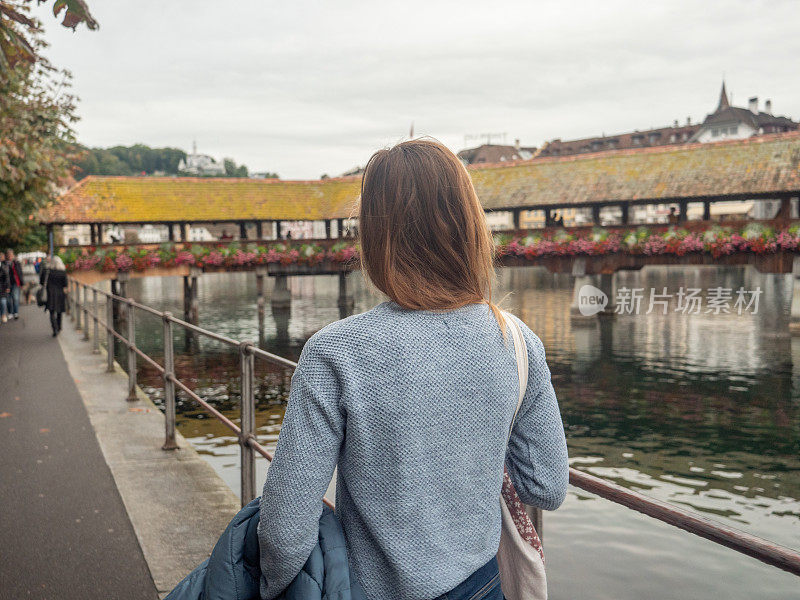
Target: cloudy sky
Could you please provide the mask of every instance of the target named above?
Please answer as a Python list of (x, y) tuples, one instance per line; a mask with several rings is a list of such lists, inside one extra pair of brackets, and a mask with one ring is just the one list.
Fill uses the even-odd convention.
[(415, 134), (435, 136), (455, 151), (465, 146), (465, 136), (505, 132), (507, 141), (539, 146), (544, 140), (608, 134), (700, 119), (715, 107), (723, 73), (735, 104), (744, 106), (751, 95), (773, 99), (774, 112), (800, 119), (800, 4), (792, 0), (768, 2), (730, 0), (621, 2), (617, 1), (402, 1), (277, 2), (262, 0), (87, 0), (101, 30), (64, 30), (47, 11), (52, 3), (35, 10), (45, 22), (51, 61), (72, 70), (82, 119), (77, 128), (80, 142), (94, 146), (141, 143), (190, 149), (195, 139), (199, 150), (219, 159), (227, 155), (255, 170), (277, 171), (282, 178), (317, 178), (323, 173), (335, 175), (364, 163), (375, 149), (406, 139), (413, 120)]

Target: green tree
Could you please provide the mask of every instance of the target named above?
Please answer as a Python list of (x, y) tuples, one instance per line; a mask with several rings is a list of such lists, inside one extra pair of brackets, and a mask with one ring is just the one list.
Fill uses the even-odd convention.
[(234, 160), (230, 158), (223, 158), (223, 164), (225, 171), (226, 177), (234, 177), (236, 170), (236, 165)]
[(174, 175), (178, 173), (178, 165), (186, 156), (185, 151), (175, 148), (152, 148), (142, 144), (138, 144), (130, 147), (116, 146), (108, 149), (98, 148), (83, 148), (84, 152), (80, 159), (76, 162), (76, 178), (80, 179), (88, 175), (133, 175), (140, 174), (151, 175), (161, 173), (169, 175)]
[[(32, 63), (40, 58), (41, 45), (38, 36), (41, 32), (41, 23), (30, 16), (30, 5), (33, 0), (0, 0), (0, 72), (8, 71), (20, 62)], [(84, 0), (53, 0), (53, 14), (57, 17), (63, 12), (62, 26), (74, 29), (82, 22), (91, 30), (96, 30), (99, 26), (90, 13)], [(45, 3), (49, 0), (37, 0), (37, 4)]]
[[(14, 67), (0, 72), (0, 199), (0, 246), (19, 244), (33, 233), (38, 223), (36, 212), (56, 196), (58, 186), (65, 184), (72, 164), (77, 157), (73, 153), (75, 149), (73, 127), (78, 118), (75, 114), (75, 98), (70, 92), (71, 77), (68, 71), (58, 71), (44, 61), (34, 62), (18, 61)], [(38, 53), (43, 44), (37, 33), (29, 42)]]
[(248, 177), (248, 170), (245, 165), (241, 165), (237, 166), (234, 160), (230, 158), (223, 159), (223, 164), (225, 171), (226, 177), (239, 177), (244, 178)]

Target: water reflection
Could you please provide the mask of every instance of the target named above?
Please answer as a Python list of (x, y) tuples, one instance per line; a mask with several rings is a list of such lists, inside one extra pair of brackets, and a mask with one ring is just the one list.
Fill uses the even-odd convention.
[[(509, 294), (503, 305), (521, 317), (543, 339), (563, 414), (573, 465), (653, 496), (696, 510), (730, 525), (800, 549), (800, 339), (787, 335), (792, 279), (745, 268), (662, 268), (617, 274), (617, 286), (675, 290), (681, 287), (763, 289), (758, 314), (680, 314), (671, 304), (667, 313), (600, 318), (579, 326), (569, 319), (574, 278), (531, 268), (502, 269), (496, 298)], [(789, 598), (796, 593), (796, 579), (573, 489), (563, 509), (546, 516), (546, 543), (553, 598), (617, 598), (666, 597)], [(310, 334), (341, 316), (336, 277), (290, 278), (292, 308), (272, 313), (268, 304), (261, 320), (256, 307), (256, 286), (253, 274), (205, 275), (199, 279), (200, 325), (237, 339), (252, 339), (270, 351), (296, 360)], [(232, 418), (238, 418), (238, 354), (202, 337), (175, 358), (179, 373)], [(238, 490), (238, 450), (234, 437), (184, 399), (179, 399), (180, 431), (205, 453), (234, 490)], [(277, 438), (290, 376), (281, 369), (257, 363), (258, 438), (272, 446)], [(180, 279), (144, 279), (131, 283), (134, 296), (153, 306), (180, 314), (182, 303)], [(358, 273), (349, 277), (356, 312), (365, 311), (381, 300), (369, 293)], [(138, 337), (157, 356), (161, 345), (159, 322), (142, 320)], [(157, 374), (142, 366), (142, 380), (157, 400), (162, 396)], [(725, 573), (725, 582), (712, 576)]]

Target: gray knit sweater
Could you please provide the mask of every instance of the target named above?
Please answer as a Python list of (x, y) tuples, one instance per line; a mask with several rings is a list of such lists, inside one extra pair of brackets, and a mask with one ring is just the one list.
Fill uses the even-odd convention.
[(504, 459), (522, 501), (552, 511), (564, 500), (568, 478), (567, 451), (563, 427), (541, 340), (521, 323), (528, 350), (530, 369), (527, 390), (506, 452), (506, 439), (517, 401), (518, 383), (512, 337), (505, 342), (487, 304), (474, 304), (451, 311), (410, 311), (388, 301), (369, 311), (328, 325), (307, 341), (292, 380), (290, 397), (272, 466), (268, 471), (260, 507), (259, 539), (261, 553), (262, 597), (271, 600), (285, 588), (300, 570), (317, 541), (321, 501), (337, 465), (336, 507), (346, 536), (351, 566), (370, 600), (429, 600), (455, 587), (496, 554), (500, 536), (500, 495)]

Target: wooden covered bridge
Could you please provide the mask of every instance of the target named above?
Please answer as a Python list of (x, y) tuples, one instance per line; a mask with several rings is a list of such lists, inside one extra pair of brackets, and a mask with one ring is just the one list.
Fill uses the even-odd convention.
[[(800, 192), (800, 131), (711, 144), (694, 144), (557, 157), (471, 167), (470, 172), (478, 195), (497, 232), (523, 237), (532, 232), (545, 237), (557, 232), (588, 236), (598, 224), (618, 233), (644, 228), (661, 233), (672, 223), (685, 230), (701, 232), (718, 223), (722, 216), (714, 207), (746, 201), (749, 213), (735, 216), (724, 224), (740, 228), (758, 220), (775, 230), (788, 229), (797, 215)], [(285, 239), (289, 222), (316, 222), (325, 239), (310, 240), (327, 247), (353, 231), (346, 224), (355, 222), (361, 177), (305, 181), (146, 177), (87, 177), (41, 213), (53, 236), (62, 226), (79, 225), (90, 228), (90, 245), (102, 246), (105, 227), (155, 224), (168, 227), (170, 241), (188, 243), (188, 228), (203, 224), (231, 224), (241, 240), (264, 242)], [(570, 272), (578, 276), (609, 275), (620, 269), (635, 269), (652, 264), (751, 264), (764, 272), (791, 273), (796, 250), (758, 254), (752, 252), (715, 256), (709, 253), (649, 255), (645, 253), (520, 257), (506, 254), (500, 264), (544, 265), (552, 271)], [(273, 302), (282, 303), (287, 275), (340, 273), (345, 304), (347, 300), (345, 273), (355, 266), (321, 263), (303, 269), (270, 264), (268, 274), (277, 277)], [(570, 216), (553, 228), (554, 214)], [(506, 226), (497, 217), (504, 214)]]
[[(781, 201), (776, 217), (790, 218), (790, 199), (800, 196), (800, 131), (727, 142), (615, 151), (470, 167), (470, 172), (479, 197), (487, 213), (509, 212), (511, 228), (518, 230), (533, 221), (531, 213), (552, 216), (555, 212), (580, 210), (592, 214), (589, 223), (611, 222), (612, 213), (621, 225), (637, 222), (634, 208), (652, 205), (675, 206), (677, 221), (689, 220), (689, 204), (702, 205), (699, 220), (710, 221), (715, 203), (734, 201)], [(224, 222), (238, 227), (241, 239), (274, 239), (284, 237), (285, 223), (292, 221), (325, 222), (326, 237), (342, 234), (346, 220), (355, 218), (361, 177), (303, 181), (200, 178), (136, 177), (102, 177), (88, 176), (43, 212), (42, 219), (51, 229), (78, 224), (90, 227), (92, 244), (102, 244), (104, 228), (116, 225), (166, 224), (174, 241), (185, 241), (188, 226)], [(549, 223), (551, 219), (540, 218), (540, 223)]]

